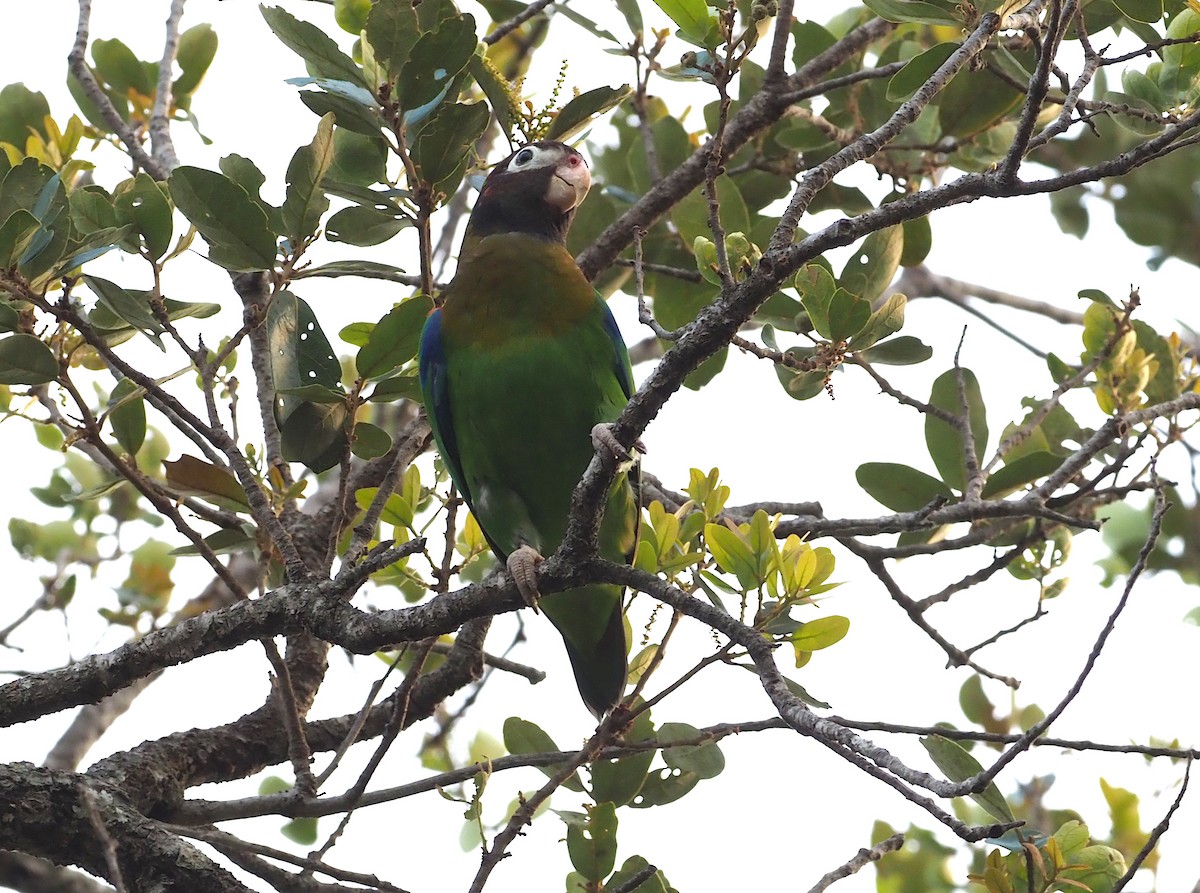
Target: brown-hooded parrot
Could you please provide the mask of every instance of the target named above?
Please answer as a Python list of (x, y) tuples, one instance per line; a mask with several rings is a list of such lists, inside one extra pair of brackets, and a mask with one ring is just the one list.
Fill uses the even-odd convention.
[[(621, 699), (627, 671), (620, 587), (596, 584), (540, 597), (536, 587), (535, 564), (556, 550), (564, 536), (574, 489), (592, 457), (595, 443), (621, 458), (629, 458), (608, 430), (634, 391), (628, 352), (607, 304), (590, 285), (565, 247), (566, 232), (591, 183), (583, 156), (561, 142), (539, 141), (519, 148), (489, 173), (469, 219), (455, 276), (444, 292), (444, 305), (429, 316), (423, 331), (419, 356), (420, 378), (427, 414), (444, 463), (496, 555), (505, 562), (526, 601), (541, 608), (562, 634), (582, 698), (595, 716), (602, 716)], [(638, 509), (629, 472), (620, 473), (610, 489), (600, 532), (600, 554), (611, 561), (628, 562), (634, 549)]]

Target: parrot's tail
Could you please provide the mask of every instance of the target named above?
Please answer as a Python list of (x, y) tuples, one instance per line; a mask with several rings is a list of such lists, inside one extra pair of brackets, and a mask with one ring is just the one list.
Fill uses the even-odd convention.
[(576, 647), (569, 637), (563, 637), (581, 696), (590, 711), (597, 719), (601, 719), (623, 696), (627, 674), (626, 650), (621, 601), (618, 597), (603, 633), (593, 646), (585, 648)]

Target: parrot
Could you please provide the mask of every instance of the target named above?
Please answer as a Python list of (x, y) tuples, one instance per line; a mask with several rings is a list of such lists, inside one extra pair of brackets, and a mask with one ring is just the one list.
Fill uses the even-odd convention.
[(443, 306), (432, 311), (424, 324), (419, 349), (419, 378), (428, 420), (444, 464), (496, 556), (505, 563), (526, 603), (543, 611), (563, 637), (581, 697), (597, 720), (619, 703), (628, 676), (621, 586), (593, 584), (541, 597), (536, 586), (535, 566), (559, 546), (566, 532), (573, 491), (597, 449), (607, 450), (620, 464), (608, 494), (599, 535), (599, 553), (605, 559), (629, 564), (636, 544), (639, 512), (633, 456), (614, 437), (610, 427), (635, 391), (628, 351), (606, 301), (594, 290), (564, 245), (568, 229), (591, 184), (589, 168), (580, 152), (558, 141), (542, 140), (519, 147), (487, 175), (467, 223), (454, 277), (444, 290)]

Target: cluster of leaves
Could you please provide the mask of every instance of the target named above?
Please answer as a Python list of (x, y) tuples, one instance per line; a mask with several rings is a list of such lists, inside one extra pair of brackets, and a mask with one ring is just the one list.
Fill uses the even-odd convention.
[[(156, 98), (159, 78), (159, 63), (139, 60), (132, 50), (118, 38), (94, 40), (91, 45), (92, 62), (87, 68), (111, 106), (125, 124), (140, 129), (148, 125)], [(171, 82), (171, 106), (167, 115), (198, 124), (191, 110), (192, 99), (215, 57), (219, 40), (210, 24), (200, 24), (186, 30), (179, 35), (176, 59), (181, 74)], [(67, 82), (74, 99), (90, 124), (100, 133), (112, 133), (112, 125), (88, 94), (79, 80), (72, 73)]]

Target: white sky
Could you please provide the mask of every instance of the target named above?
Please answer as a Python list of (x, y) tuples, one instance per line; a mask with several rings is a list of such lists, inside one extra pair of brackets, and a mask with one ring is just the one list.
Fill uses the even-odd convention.
[[(867, 843), (873, 819), (932, 828), (932, 819), (815, 745), (787, 732), (726, 740), (727, 771), (673, 805), (648, 811), (620, 810), (619, 861), (637, 852), (659, 865), (683, 893), (755, 885), (804, 890)], [(894, 404), (854, 371), (836, 377), (836, 398), (795, 403), (784, 395), (767, 363), (732, 355), (727, 373), (699, 393), (681, 392), (647, 432), (648, 468), (677, 488), (686, 484), (687, 468), (719, 466), (738, 503), (757, 499), (820, 500), (831, 518), (882, 513), (854, 484), (853, 470), (863, 461), (896, 461), (931, 470), (916, 413)], [(1070, 307), (1080, 288), (1095, 287), (1121, 297), (1132, 284), (1140, 287), (1146, 319), (1167, 329), (1177, 315), (1196, 328), (1196, 269), (1171, 261), (1155, 274), (1145, 267), (1146, 250), (1127, 243), (1103, 207), (1093, 207), (1093, 229), (1085, 242), (1061, 236), (1041, 198), (954, 207), (935, 216), (932, 270)], [(1053, 730), (1057, 736), (1144, 742), (1150, 735), (1196, 744), (1200, 727), (1190, 683), (1197, 677), (1198, 630), (1179, 622), (1200, 596), (1170, 578), (1155, 578), (1139, 587), (1088, 687)], [(191, 0), (183, 24), (213, 23), (221, 50), (193, 109), (214, 146), (204, 148), (187, 126), (176, 126), (177, 149), (183, 162), (213, 168), (224, 153), (252, 156), (267, 175), (266, 198), (280, 201), (286, 164), (295, 148), (311, 140), (316, 121), (282, 80), (303, 73), (301, 62), (275, 40), (251, 3)], [(795, 676), (847, 717), (917, 723), (961, 720), (955, 701), (965, 672), (944, 670), (941, 654), (912, 626), (860, 563), (837, 548), (841, 586), (825, 605), (852, 618), (851, 635)], [(340, 867), (370, 872), (414, 891), (465, 889), (479, 861), (457, 845), (462, 806), (426, 796), (362, 811), (329, 859)], [(1050, 709), (1073, 680), (1118, 594), (1098, 587), (1090, 535), (1078, 537), (1070, 590), (1028, 634), (981, 654), (984, 665), (1024, 680), (1017, 699)], [(168, 671), (102, 741), (89, 760), (177, 729), (225, 722), (262, 703), (268, 673), (259, 648), (251, 646)], [(1021, 396), (1050, 391), (1045, 368), (971, 317), (940, 301), (913, 302), (906, 329), (934, 346), (935, 358), (921, 366), (886, 370), (892, 382), (924, 398), (931, 378), (950, 366), (962, 325), (969, 326), (963, 359), (982, 379), (993, 436), (1017, 413)], [(496, 678), (454, 747), (461, 757), (475, 727), (498, 733), (503, 718), (515, 713), (544, 726), (563, 747), (581, 742), (590, 731), (555, 635), (540, 618), (526, 617), (531, 642), (513, 656), (550, 670), (550, 679), (535, 688), (516, 678)], [(1097, 776), (1143, 793), (1143, 828), (1155, 825), (1173, 796), (1178, 769), (1135, 758), (1038, 753), (1019, 758), (1004, 789), (1036, 772), (1057, 774), (1051, 805), (1077, 807), (1102, 835), (1108, 823)], [(60, 124), (74, 110), (63, 85), (77, 8), (66, 0), (51, 0), (33, 14), (8, 17), (0, 85), (19, 80), (45, 92)], [(772, 708), (750, 674), (717, 667), (667, 700), (653, 718), (695, 724), (765, 718)], [(28, 653), (0, 652), (0, 669), (35, 669), (120, 642), (88, 613), (113, 598), (100, 587), (79, 594), (71, 614), (80, 624), (68, 640), (57, 615), (37, 619), (15, 639)], [(1037, 591), (1002, 574), (992, 586), (962, 595), (929, 619), (964, 647), (1032, 610)], [(493, 889), (559, 889), (569, 867), (558, 819), (546, 814), (517, 841), (493, 878)], [(296, 289), (312, 303), (332, 341), (344, 322), (376, 319), (404, 292), (383, 284), (342, 279)], [(156, 58), (167, 3), (95, 1), (92, 37), (120, 37), (142, 58)], [(1189, 890), (1200, 874), (1193, 842), (1200, 831), (1200, 806), (1186, 800), (1162, 846), (1160, 890)], [(0, 428), (4, 450), (32, 471), (15, 476), (3, 497), (31, 517), (48, 521), (48, 511), (24, 495), (28, 484), (44, 482), (54, 460), (11, 423)], [(333, 653), (331, 678), (311, 715), (337, 715), (354, 710), (382, 665)], [(585, 57), (589, 39), (564, 20), (554, 28), (572, 62), (568, 82), (583, 89), (632, 79), (614, 56)], [(71, 717), (64, 713), (0, 733), (0, 759), (40, 761)], [(173, 297), (233, 303), (225, 273), (199, 260), (166, 283)], [(6, 552), (5, 571), (15, 581), (0, 614), (1, 627), (39, 592), (35, 569)], [(683, 670), (712, 641), (707, 631), (685, 621), (660, 682)], [(516, 790), (540, 787), (542, 775), (532, 770), (492, 778), (486, 815), (495, 821)], [(998, 313), (1040, 346), (1069, 354), (1079, 347), (1076, 333)], [(412, 732), (395, 745), (377, 780), (378, 787), (426, 774), (409, 759), (417, 740)], [(913, 561), (896, 571), (920, 597), (950, 580), (941, 562)], [(317, 257), (368, 257), (412, 265), (408, 233), (376, 252), (330, 244)], [(291, 848), (272, 819), (226, 826), (272, 846)], [(617, 298), (613, 305), (630, 342), (641, 340), (632, 299)], [(178, 566), (178, 592), (186, 597), (207, 579), (203, 569)], [(296, 15), (333, 27), (327, 6), (286, 1)], [(918, 744), (876, 737), (915, 765), (928, 768)], [(131, 258), (109, 256), (109, 277), (143, 277)], [(248, 796), (257, 784), (248, 780), (196, 796)], [(842, 892), (874, 890), (872, 870), (836, 886)], [(671, 87), (696, 108), (711, 98), (702, 87)], [(112, 186), (122, 160), (111, 151), (97, 179)], [(498, 648), (516, 623), (511, 615), (497, 621), (490, 643)], [(821, 21), (840, 6), (826, 2), (807, 14)], [(551, 805), (578, 809), (574, 795), (561, 793)], [(352, 767), (334, 777), (334, 792), (354, 779)], [(389, 608), (399, 600), (381, 591), (371, 600)], [(1097, 425), (1095, 408), (1084, 408), (1079, 421)], [(552, 50), (541, 55), (548, 72), (559, 64)], [(992, 698), (1005, 705), (1005, 692), (989, 685)], [(216, 318), (228, 326), (235, 309)]]

